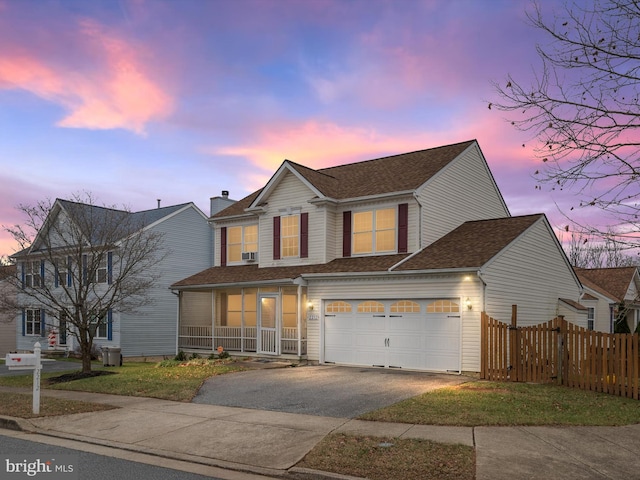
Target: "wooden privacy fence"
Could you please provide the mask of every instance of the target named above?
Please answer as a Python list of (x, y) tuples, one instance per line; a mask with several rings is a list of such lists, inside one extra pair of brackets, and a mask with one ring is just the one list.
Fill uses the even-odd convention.
[(481, 319), (481, 378), (489, 380), (543, 383), (553, 383), (581, 389), (607, 393), (640, 400), (639, 392), (640, 356), (638, 334), (609, 334), (591, 331), (570, 323), (561, 316), (539, 325), (522, 327), (517, 327), (517, 308), (513, 306), (511, 325), (494, 319), (483, 313)]

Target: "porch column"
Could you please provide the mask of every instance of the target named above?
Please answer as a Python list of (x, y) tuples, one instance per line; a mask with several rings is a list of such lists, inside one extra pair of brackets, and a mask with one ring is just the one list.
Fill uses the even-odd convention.
[(297, 288), (298, 305), (297, 326), (297, 352), (299, 357), (301, 357), (302, 344), (301, 337), (302, 315), (305, 314), (305, 310), (306, 306), (303, 304), (302, 289), (302, 285), (298, 283)]

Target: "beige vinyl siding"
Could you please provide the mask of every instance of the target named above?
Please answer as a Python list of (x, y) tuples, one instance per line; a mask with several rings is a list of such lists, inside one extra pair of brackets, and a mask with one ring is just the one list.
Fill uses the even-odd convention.
[[(595, 306), (595, 311), (594, 330), (607, 333), (611, 333), (611, 317), (610, 304), (607, 299), (599, 298)], [(585, 306), (591, 306), (586, 303), (585, 301)]]
[[(323, 213), (316, 207), (308, 202), (316, 195), (297, 177), (291, 173), (287, 173), (268, 197), (267, 213), (261, 216), (259, 229), (260, 241), (260, 266), (264, 267), (322, 263), (324, 258), (325, 235)], [(282, 211), (290, 208), (292, 213), (300, 213), (307, 212), (309, 216), (309, 257), (304, 259), (298, 257), (284, 258), (273, 261), (273, 217), (282, 216), (288, 214)]]
[[(487, 284), (486, 297), (486, 310), (489, 315), (499, 320), (509, 322), (511, 317), (511, 305), (518, 304), (518, 325), (533, 325), (549, 321), (558, 314), (558, 298), (565, 298), (579, 302), (580, 286), (571, 274), (571, 270), (545, 221), (540, 219), (490, 262), (482, 271), (483, 278)], [(579, 321), (580, 326), (586, 327), (586, 314)]]
[(509, 213), (495, 184), (484, 160), (477, 146), (473, 145), (421, 187), (418, 193), (419, 200), (422, 206), (422, 236), (423, 246), (428, 246), (466, 221), (478, 220), (507, 217)]
[[(408, 203), (408, 253), (417, 252), (419, 239), (419, 219), (420, 211), (419, 206), (413, 197), (405, 197), (392, 200), (379, 201), (371, 201), (351, 204), (337, 209), (335, 216), (335, 220), (336, 228), (334, 232), (334, 258), (342, 258), (343, 252), (343, 232), (344, 220), (343, 213), (346, 211), (356, 212), (376, 209), (397, 208), (399, 204)], [(398, 221), (396, 209), (396, 226)], [(397, 238), (397, 228), (396, 230), (396, 240)]]
[[(461, 302), (461, 321), (462, 337), (461, 350), (463, 371), (480, 371), (480, 314), (482, 307), (482, 286), (475, 274), (465, 275), (416, 276), (406, 277), (395, 276), (373, 277), (363, 279), (309, 280), (308, 289), (308, 297), (314, 304), (317, 319), (309, 320), (307, 325), (308, 345), (308, 359), (312, 361), (320, 361), (321, 357), (323, 309), (325, 299), (337, 300), (358, 299), (369, 300), (438, 299), (451, 299)], [(473, 310), (468, 310), (464, 304), (467, 297), (472, 301)]]

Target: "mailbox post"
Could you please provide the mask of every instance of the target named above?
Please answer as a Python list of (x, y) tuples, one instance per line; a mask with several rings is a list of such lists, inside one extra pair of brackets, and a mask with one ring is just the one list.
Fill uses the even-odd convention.
[(9, 370), (33, 370), (33, 414), (40, 414), (40, 393), (41, 371), (42, 367), (41, 360), (41, 346), (39, 342), (34, 343), (34, 354), (6, 354), (5, 363)]

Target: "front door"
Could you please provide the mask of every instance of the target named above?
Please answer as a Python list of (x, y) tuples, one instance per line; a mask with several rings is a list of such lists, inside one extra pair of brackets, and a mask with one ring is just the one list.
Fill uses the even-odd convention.
[(279, 354), (279, 341), (278, 336), (279, 326), (278, 295), (261, 295), (259, 301), (258, 331), (257, 333), (258, 343), (257, 347), (258, 353), (267, 354)]

